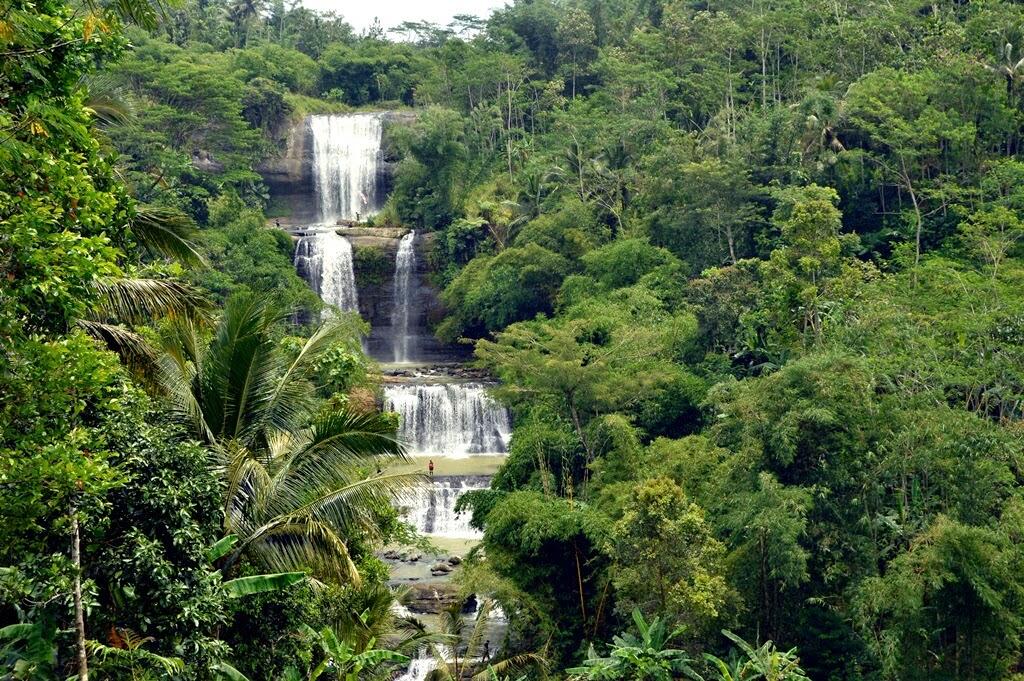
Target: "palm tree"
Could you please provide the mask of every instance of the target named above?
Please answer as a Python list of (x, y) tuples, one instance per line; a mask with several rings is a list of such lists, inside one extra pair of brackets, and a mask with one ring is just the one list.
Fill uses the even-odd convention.
[(512, 672), (532, 667), (543, 676), (547, 665), (545, 655), (538, 653), (523, 653), (501, 659), (488, 659), (491, 651), (486, 640), (487, 630), (494, 612), (495, 602), (484, 598), (480, 603), (473, 626), (469, 629), (463, 617), (464, 601), (457, 601), (441, 612), (441, 624), (442, 642), (431, 641), (428, 649), (438, 665), (427, 677), (428, 681), (455, 681), (467, 678), (483, 681)]
[[(154, 371), (157, 353), (132, 327), (158, 318), (186, 316), (202, 319), (210, 308), (210, 304), (200, 292), (183, 282), (167, 279), (139, 277), (136, 271), (121, 276), (102, 279), (96, 283), (97, 301), (90, 313), (76, 322), (79, 327), (117, 353), (142, 382)], [(179, 262), (186, 266), (206, 265), (192, 240), (197, 231), (195, 224), (187, 215), (177, 209), (136, 203), (128, 225), (131, 236), (139, 247), (155, 257)], [(104, 132), (113, 126), (128, 124), (136, 113), (132, 100), (109, 76), (92, 76), (80, 82), (87, 92), (86, 107), (92, 111), (96, 121), (96, 131), (102, 141), (109, 143)], [(162, 11), (160, 2), (151, 5), (143, 0), (129, 0), (118, 11), (126, 14), (123, 18), (131, 20), (131, 12)]]
[(1004, 78), (1006, 82), (1006, 88), (1008, 99), (1012, 102), (1013, 94), (1019, 83), (1024, 80), (1024, 56), (1019, 52), (1015, 54), (1015, 46), (1008, 41), (1004, 46), (1000, 56), (1001, 62), (984, 65), (987, 70)]
[(224, 489), (224, 533), (238, 535), (237, 544), (221, 560), (226, 572), (244, 555), (273, 573), (309, 569), (316, 577), (336, 582), (360, 580), (344, 539), (356, 535), (372, 538), (378, 535), (377, 513), (421, 477), (403, 474), (366, 475), (364, 471), (378, 470), (383, 460), (405, 459), (403, 448), (395, 439), (395, 422), (377, 412), (366, 413), (347, 408), (326, 410), (313, 382), (318, 360), (336, 343), (343, 341), (347, 326), (343, 320), (327, 320), (292, 358), (275, 341), (274, 329), (286, 316), (253, 295), (230, 298), (209, 342), (201, 327), (187, 318), (178, 319), (165, 341), (160, 382), (172, 409), (215, 454)]

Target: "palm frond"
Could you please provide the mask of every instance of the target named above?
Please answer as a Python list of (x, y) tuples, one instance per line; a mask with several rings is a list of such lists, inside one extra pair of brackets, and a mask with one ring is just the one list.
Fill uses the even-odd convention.
[(205, 261), (192, 240), (197, 232), (196, 226), (189, 216), (177, 209), (140, 203), (136, 205), (135, 215), (131, 222), (132, 233), (137, 242), (152, 253), (192, 266), (206, 266)]
[(115, 353), (121, 358), (122, 362), (136, 373), (153, 372), (159, 361), (159, 356), (156, 350), (140, 335), (119, 325), (87, 320), (77, 320), (76, 325), (92, 337), (101, 342), (110, 350)]
[(159, 379), (162, 359), (158, 351), (141, 335), (120, 325), (88, 320), (76, 320), (76, 325), (93, 338), (104, 344), (107, 349), (116, 354), (137, 383), (152, 393), (161, 393), (163, 384)]
[(245, 525), (254, 515), (262, 515), (261, 510), (266, 504), (266, 497), (272, 481), (262, 463), (255, 459), (247, 448), (233, 442), (221, 447), (229, 459), (226, 468), (221, 477), (226, 480), (224, 508), (226, 530), (233, 532)]
[(210, 446), (216, 446), (215, 434), (207, 422), (203, 408), (201, 391), (197, 389), (203, 365), (203, 354), (198, 326), (192, 319), (180, 318), (172, 321), (168, 334), (162, 340), (161, 346), (162, 353), (156, 378), (160, 391), (166, 399), (171, 412), (198, 438)]
[(82, 84), (86, 87), (88, 95), (84, 105), (91, 110), (101, 128), (127, 124), (135, 117), (135, 110), (131, 99), (127, 92), (120, 88), (110, 76), (94, 75), (82, 80)]
[(308, 490), (324, 492), (353, 483), (352, 474), (358, 466), (372, 466), (382, 458), (405, 459), (404, 450), (396, 438), (390, 421), (379, 414), (358, 412), (346, 408), (317, 419), (311, 428), (292, 437), (288, 448), (271, 462), (274, 489), (291, 491), (292, 480), (304, 480), (299, 496), (290, 496), (298, 504), (306, 503), (309, 498)]
[(545, 655), (538, 653), (522, 653), (492, 663), (472, 677), (473, 681), (487, 681), (494, 678), (509, 675), (526, 673), (530, 670), (538, 670), (542, 673), (548, 669), (549, 661)]
[(352, 334), (350, 322), (343, 318), (327, 319), (306, 342), (281, 376), (273, 393), (268, 402), (267, 415), (267, 424), (281, 430), (287, 430), (308, 415), (306, 403), (310, 395), (310, 379), (315, 369), (316, 363), (328, 351), (336, 345), (347, 341)]
[(97, 281), (94, 286), (100, 296), (93, 312), (94, 319), (111, 319), (126, 323), (140, 323), (163, 317), (186, 317), (201, 318), (212, 308), (209, 300), (197, 289), (181, 282), (167, 279), (139, 278), (110, 278)]
[(282, 370), (280, 357), (271, 333), (272, 326), (279, 318), (265, 302), (252, 295), (229, 298), (212, 342), (203, 354), (203, 367), (194, 388), (206, 421), (217, 438), (224, 440), (238, 440), (248, 445), (256, 444), (264, 430), (266, 422), (266, 408), (276, 388), (276, 380)]
[(264, 525), (252, 531), (240, 550), (251, 549), (253, 554), (262, 564), (265, 569), (282, 572), (305, 570), (339, 584), (347, 582), (356, 585), (361, 584), (361, 578), (344, 542), (330, 525), (311, 518), (275, 517)]
[[(298, 518), (311, 518), (327, 523), (347, 536), (359, 532), (373, 537), (377, 535), (377, 510), (399, 497), (413, 485), (422, 482), (422, 474), (391, 474), (363, 479), (340, 487), (323, 491), (313, 491), (309, 482), (301, 479), (293, 480), (284, 492), (272, 501), (268, 510)], [(292, 505), (302, 499), (307, 494), (305, 504)]]
[(160, 19), (166, 19), (166, 10), (164, 4), (159, 0), (111, 0), (104, 2), (97, 0), (87, 0), (86, 5), (92, 10), (98, 12), (110, 12), (124, 23), (132, 23), (150, 31), (156, 28)]

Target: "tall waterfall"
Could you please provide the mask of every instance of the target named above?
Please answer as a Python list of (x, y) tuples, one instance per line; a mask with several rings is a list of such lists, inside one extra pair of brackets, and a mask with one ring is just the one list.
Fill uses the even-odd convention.
[(488, 488), (490, 480), (488, 476), (438, 476), (432, 480), (430, 485), (418, 488), (411, 494), (404, 518), (421, 533), (437, 537), (469, 539), (479, 539), (483, 534), (469, 525), (471, 513), (467, 511), (457, 514), (454, 509), (457, 499), (466, 492)]
[(401, 419), (399, 436), (415, 455), (462, 458), (475, 454), (502, 453), (506, 451), (511, 434), (511, 425), (508, 411), (488, 397), (485, 385), (472, 383), (447, 383), (443, 384), (420, 384), (388, 385), (385, 389), (385, 408), (400, 413)]
[(379, 114), (353, 114), (349, 115), (318, 115), (309, 117), (313, 146), (313, 167), (316, 192), (319, 198), (321, 220), (326, 223), (335, 223), (340, 219), (354, 220), (364, 218), (380, 208), (377, 193), (378, 174), (381, 158), (381, 118)]
[(393, 352), (395, 362), (408, 362), (410, 358), (410, 320), (413, 302), (413, 280), (416, 264), (414, 244), (416, 233), (412, 231), (401, 238), (397, 252), (393, 288), (392, 318)]
[(348, 240), (336, 233), (333, 228), (309, 234), (300, 238), (295, 250), (294, 263), (298, 274), (305, 279), (327, 304), (333, 305), (344, 311), (358, 311), (358, 299), (353, 269), (352, 248)]

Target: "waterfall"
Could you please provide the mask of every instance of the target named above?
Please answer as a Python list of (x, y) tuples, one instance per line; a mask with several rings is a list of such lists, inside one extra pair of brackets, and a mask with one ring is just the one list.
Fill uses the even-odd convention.
[(407, 672), (397, 677), (395, 681), (425, 681), (430, 673), (437, 668), (437, 662), (431, 657), (424, 656), (411, 660)]
[(352, 247), (348, 240), (337, 234), (332, 228), (301, 236), (295, 250), (294, 264), (299, 275), (304, 278), (326, 303), (335, 306), (344, 311), (358, 311), (358, 299), (353, 270)]
[(419, 533), (437, 537), (471, 539), (478, 539), (483, 536), (480, 532), (469, 525), (471, 513), (467, 511), (460, 513), (455, 513), (455, 505), (459, 497), (466, 492), (473, 490), (487, 489), (490, 480), (487, 476), (446, 476), (433, 479), (430, 485), (418, 488), (410, 494), (409, 503), (404, 514), (405, 520), (415, 527)]
[(476, 454), (501, 453), (506, 452), (511, 433), (509, 412), (487, 396), (485, 385), (472, 383), (448, 383), (444, 384), (398, 384), (385, 386), (385, 408), (399, 413), (401, 418), (399, 436), (414, 455), (461, 458)]
[(340, 219), (355, 220), (364, 218), (379, 209), (377, 193), (378, 173), (381, 157), (381, 119), (379, 114), (354, 114), (350, 115), (318, 115), (309, 117), (313, 146), (313, 164), (315, 187), (320, 203), (320, 219), (326, 223), (335, 223)]
[(400, 240), (397, 253), (393, 286), (392, 319), (393, 349), (393, 361), (398, 362), (409, 362), (410, 338), (409, 333), (413, 291), (413, 276), (415, 272), (416, 260), (414, 245), (416, 233), (412, 230)]

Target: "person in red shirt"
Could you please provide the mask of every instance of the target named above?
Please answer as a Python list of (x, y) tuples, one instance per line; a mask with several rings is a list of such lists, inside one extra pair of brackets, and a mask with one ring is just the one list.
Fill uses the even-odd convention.
[(431, 458), (428, 463), (428, 469), (430, 477), (433, 477), (434, 469), (434, 463)]

